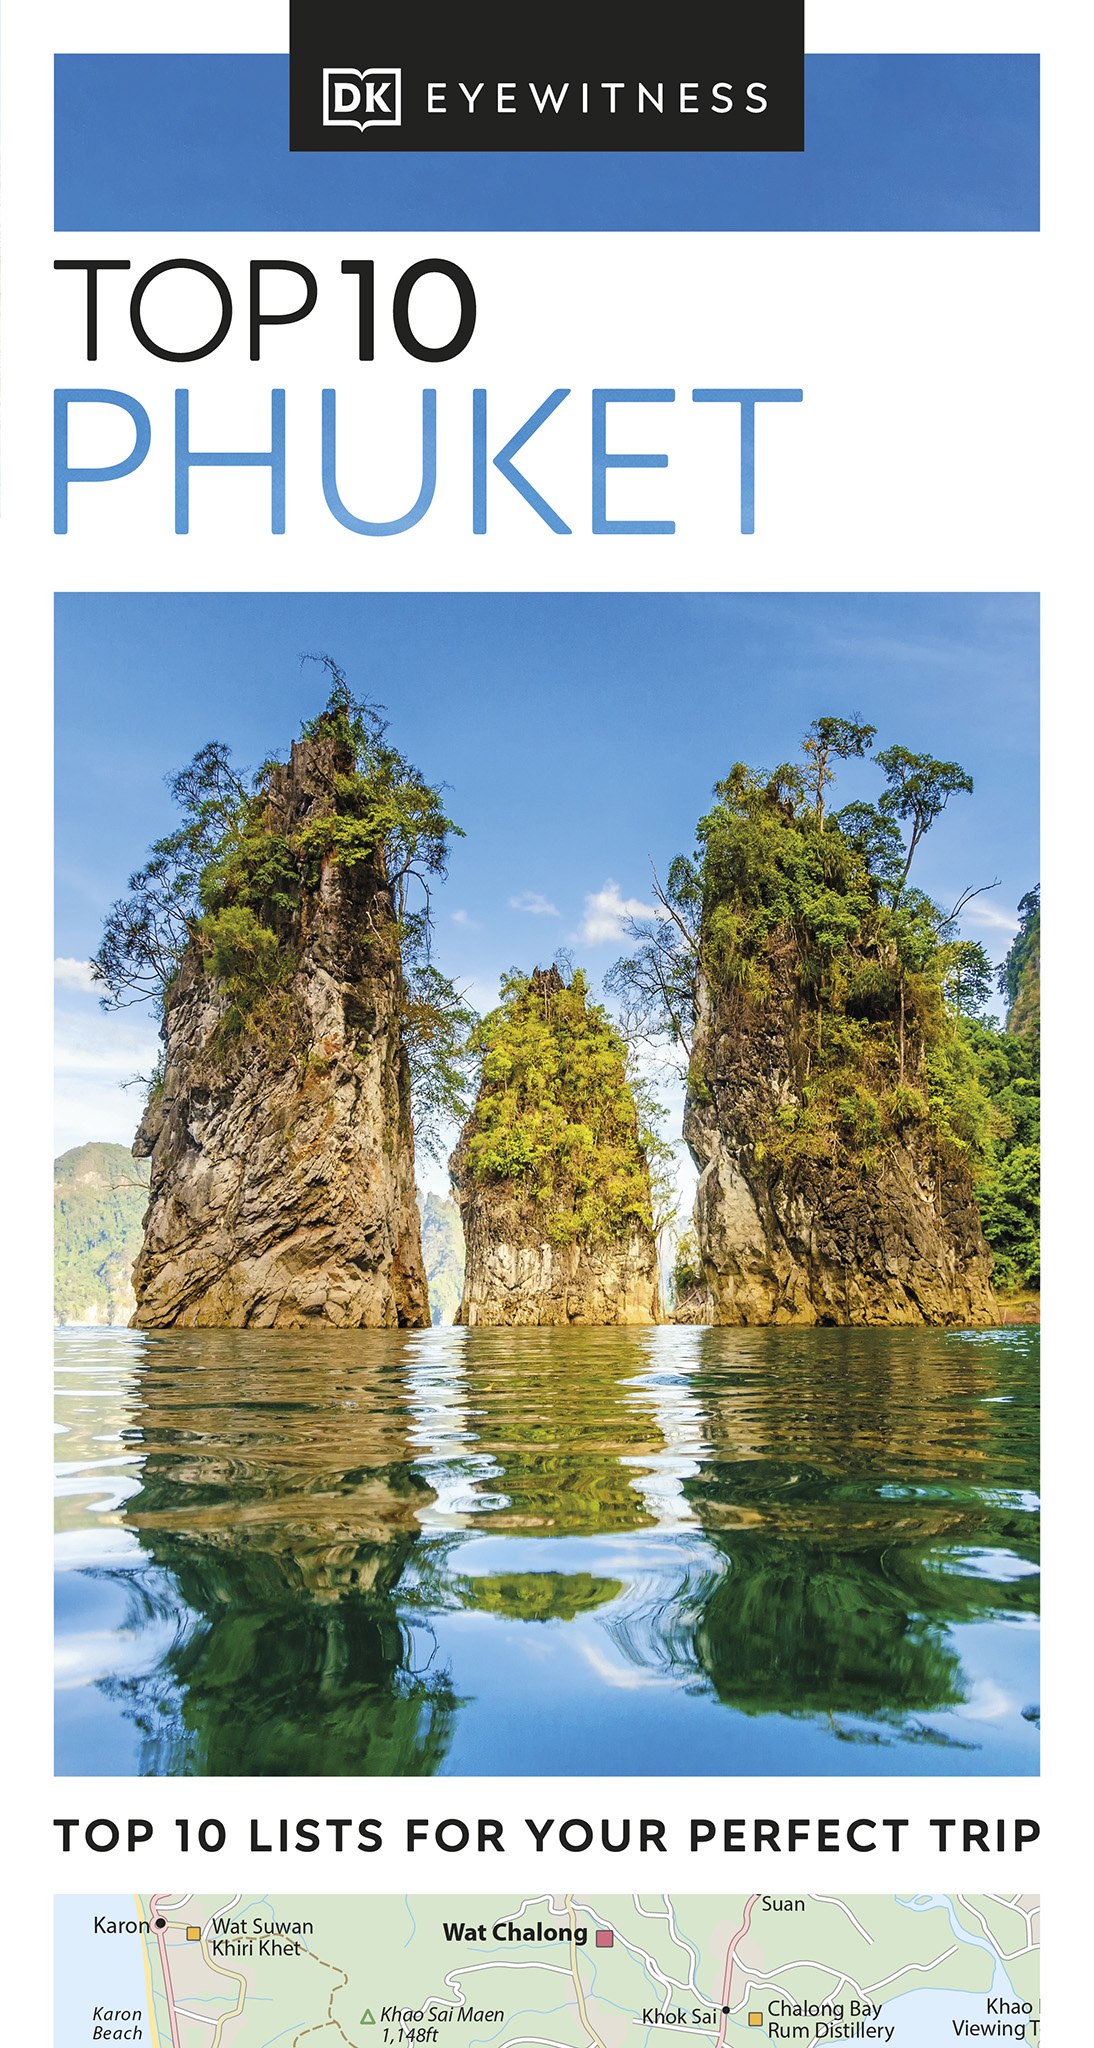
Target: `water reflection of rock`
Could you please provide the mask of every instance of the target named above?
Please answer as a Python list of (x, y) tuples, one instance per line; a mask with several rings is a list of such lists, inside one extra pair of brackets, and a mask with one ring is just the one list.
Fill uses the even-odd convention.
[[(712, 1455), (684, 1490), (726, 1567), (713, 1582), (694, 1636), (695, 1655), (721, 1700), (749, 1713), (826, 1714), (898, 1720), (963, 1702), (968, 1689), (950, 1630), (960, 1623), (1037, 1612), (1036, 1545), (1028, 1508), (1028, 1425), (1012, 1405), (1005, 1353), (979, 1354), (931, 1337), (895, 1348), (870, 1336), (812, 1334), (805, 1348), (758, 1333), (738, 1341), (736, 1374), (727, 1375), (725, 1341), (706, 1346), (694, 1385), (706, 1404)], [(1006, 1583), (977, 1569), (981, 1549), (1004, 1547), (1018, 1568)]]
[(641, 1481), (663, 1455), (666, 1443), (649, 1396), (636, 1382), (650, 1362), (642, 1338), (617, 1329), (605, 1338), (598, 1333), (523, 1329), (518, 1332), (477, 1331), (463, 1344), (464, 1417), (474, 1436), (474, 1455), (484, 1466), (472, 1486), (463, 1520), (488, 1533), (523, 1532), (556, 1536), (628, 1531), (651, 1527), (657, 1518), (641, 1491)]
[[(376, 1338), (263, 1338), (253, 1334), (203, 1333), (200, 1339), (173, 1334), (151, 1340), (134, 1425), (147, 1452), (142, 1488), (129, 1503), (124, 1517), (156, 1564), (168, 1571), (196, 1622), (146, 1687), (130, 1682), (133, 1713), (148, 1723), (148, 1770), (227, 1774), (413, 1774), (435, 1772), (445, 1755), (457, 1706), (445, 1671), (434, 1667), (432, 1636), (407, 1620), (413, 1559), (421, 1537), (418, 1509), (432, 1497), (409, 1452), (400, 1342)], [(166, 1679), (175, 1693), (172, 1712), (163, 1712)]]
[(623, 1581), (585, 1572), (515, 1572), (464, 1578), (458, 1582), (460, 1602), (466, 1609), (496, 1614), (523, 1621), (572, 1620), (618, 1598), (624, 1591)]
[[(151, 1561), (134, 1597), (177, 1604), (178, 1636), (151, 1677), (109, 1681), (145, 1734), (145, 1770), (233, 1774), (426, 1774), (444, 1767), (461, 1705), (434, 1637), (457, 1612), (579, 1633), (622, 1673), (705, 1691), (749, 1715), (831, 1716), (840, 1734), (877, 1740), (878, 1723), (904, 1724), (962, 1701), (967, 1689), (952, 1631), (959, 1623), (1032, 1612), (1036, 1599), (1027, 1382), (998, 1347), (982, 1352), (939, 1334), (757, 1331), (543, 1331), (302, 1336), (176, 1331), (147, 1338), (127, 1438), (144, 1460), (141, 1486), (121, 1515)], [(490, 1656), (461, 1675), (468, 1695), (498, 1690)], [(1014, 1570), (1003, 1585), (997, 1559), (1005, 1551)]]

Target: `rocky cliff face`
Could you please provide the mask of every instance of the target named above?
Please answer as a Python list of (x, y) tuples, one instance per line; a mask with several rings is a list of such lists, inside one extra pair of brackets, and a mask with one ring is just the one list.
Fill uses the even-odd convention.
[(511, 1188), (489, 1188), (468, 1184), (462, 1177), (459, 1149), (452, 1159), (452, 1172), (463, 1219), (467, 1260), (463, 1297), (455, 1322), (468, 1326), (623, 1325), (650, 1324), (659, 1320), (657, 1263), (652, 1238), (636, 1230), (614, 1244), (554, 1244), (544, 1236), (543, 1219), (530, 1204), (522, 1205)]
[[(278, 935), (288, 966), (264, 1014), (242, 1015), (229, 981), (215, 973), (201, 938), (192, 941), (166, 999), (164, 1081), (145, 1112), (133, 1151), (152, 1160), (144, 1243), (132, 1275), (137, 1302), (134, 1326), (294, 1327), (428, 1326), (429, 1311), (416, 1202), (408, 1075), (400, 1032), (401, 971), (390, 897), (376, 865), (344, 866), (324, 857), (313, 885), (303, 880), (291, 911), (279, 911)], [(316, 739), (294, 744), (290, 763), (271, 772), (263, 827), (283, 842), (332, 814), (335, 779), (353, 766), (332, 741)]]
[[(488, 1056), (480, 1098), (450, 1161), (450, 1174), (462, 1217), (466, 1249), (465, 1288), (456, 1321), (467, 1326), (649, 1324), (660, 1320), (656, 1248), (651, 1230), (631, 1215), (614, 1227), (573, 1230), (571, 1221), (582, 1196), (566, 1170), (567, 1138), (581, 1112), (595, 1125), (594, 1107), (573, 1077), (579, 1066), (585, 1016), (597, 1038), (601, 1070), (613, 1057), (602, 1020), (585, 1010), (583, 982), (566, 985), (556, 967), (535, 970), (524, 993), (510, 1009), (518, 1032), (526, 1028), (535, 1049), (529, 1060), (529, 1076), (550, 1071), (548, 1090), (559, 1113), (558, 1160), (549, 1163), (550, 1191), (537, 1190), (526, 1175), (483, 1173), (473, 1166), (474, 1141), (502, 1091), (518, 1089), (522, 1041), (513, 1039), (506, 1044), (502, 1084), (492, 1085)], [(610, 1120), (614, 1144), (621, 1127), (634, 1155), (628, 1170), (644, 1178), (646, 1204), (650, 1189), (644, 1156), (637, 1149), (635, 1111), (628, 1091), (621, 1101), (622, 1053), (615, 1045), (619, 1077), (612, 1076), (613, 1100), (604, 1109), (604, 1129)], [(528, 1104), (535, 1106), (535, 1080), (529, 1077), (525, 1087)]]
[(924, 1123), (909, 1123), (898, 1141), (880, 1145), (865, 1157), (847, 1146), (826, 1157), (808, 1157), (808, 1148), (788, 1157), (777, 1141), (802, 1105), (811, 1026), (787, 977), (761, 1008), (734, 994), (713, 998), (707, 983), (700, 981), (698, 1024), (684, 1133), (699, 1171), (696, 1220), (711, 1308), (706, 1318), (720, 1324), (989, 1325), (1000, 1321), (990, 1284), (991, 1255), (983, 1236), (969, 1174), (960, 1162), (938, 1167)]

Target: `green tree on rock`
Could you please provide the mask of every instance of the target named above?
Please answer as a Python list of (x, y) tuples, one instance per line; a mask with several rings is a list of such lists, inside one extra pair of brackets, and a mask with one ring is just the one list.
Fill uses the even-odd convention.
[(471, 1041), (481, 1060), (481, 1082), (473, 1118), (464, 1142), (464, 1171), (480, 1184), (515, 1183), (540, 1214), (544, 1233), (554, 1243), (612, 1241), (637, 1226), (652, 1231), (648, 1138), (640, 1129), (635, 1096), (627, 1078), (627, 1048), (602, 1006), (589, 1002), (586, 976), (578, 969), (567, 982), (555, 967), (527, 975), (514, 968), (502, 982), (502, 1002), (478, 1026)]
[(443, 794), (391, 742), (381, 706), (353, 695), (342, 670), (329, 655), (318, 657), (331, 682), (326, 707), (300, 733), (330, 765), (323, 813), (291, 836), (281, 831), (270, 800), (277, 760), (269, 757), (253, 775), (234, 769), (228, 746), (212, 740), (166, 782), (182, 822), (153, 845), (143, 866), (129, 877), (128, 894), (111, 907), (91, 969), (107, 1010), (147, 1001), (161, 1012), (185, 953), (196, 945), (230, 1000), (225, 1035), (252, 1033), (289, 1055), (287, 991), (299, 962), (306, 895), (318, 887), (324, 867), (369, 874), (376, 886), (377, 916), (398, 948), (402, 980), (402, 1036), (410, 1066), (416, 1136), (426, 1149), (438, 1152), (444, 1127), (466, 1114), (467, 1034), (476, 1017), (432, 958), (431, 891), (445, 876), (451, 838), (463, 833), (448, 815)]
[[(858, 1159), (867, 1172), (879, 1146), (894, 1144), (912, 1124), (929, 1130), (937, 1160), (984, 1156), (990, 1141), (991, 1111), (960, 1029), (960, 1019), (983, 1006), (991, 968), (980, 945), (960, 938), (956, 919), (970, 892), (949, 912), (908, 883), (916, 851), (954, 793), (972, 793), (972, 777), (958, 764), (893, 745), (873, 756), (887, 783), (876, 806), (857, 802), (833, 813), (824, 804), (838, 762), (868, 757), (876, 730), (859, 719), (815, 718), (803, 739), (804, 768), (788, 761), (769, 771), (738, 762), (714, 788), (714, 806), (698, 821), (696, 853), (674, 858), (659, 897), (660, 917), (630, 927), (637, 950), (614, 965), (605, 983), (620, 1000), (633, 1035), (690, 1049), (698, 1004), (711, 997), (756, 1016), (792, 985), (801, 1023), (799, 1101), (787, 1105), (760, 1143), (767, 1156), (790, 1172), (795, 1157)], [(705, 1085), (693, 1071), (692, 1091)]]

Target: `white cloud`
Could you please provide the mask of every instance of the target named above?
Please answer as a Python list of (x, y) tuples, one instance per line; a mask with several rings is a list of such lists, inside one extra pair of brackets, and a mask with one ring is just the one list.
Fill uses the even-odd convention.
[(961, 920), (979, 924), (989, 929), (1003, 931), (1012, 935), (1018, 930), (1018, 918), (1016, 913), (1002, 910), (992, 905), (978, 902), (971, 902), (961, 911)]
[(469, 915), (463, 908), (451, 913), (451, 921), (462, 928), (470, 930), (477, 930), (481, 928)]
[(55, 982), (65, 988), (82, 991), (91, 991), (94, 986), (89, 961), (72, 958), (59, 957), (54, 960), (53, 974)]
[(615, 942), (625, 937), (626, 920), (630, 918), (648, 918), (660, 915), (657, 908), (634, 898), (622, 899), (617, 883), (609, 879), (600, 891), (586, 895), (584, 921), (579, 936), (583, 943), (593, 945)]
[(519, 911), (537, 915), (560, 916), (558, 909), (541, 894), (529, 891), (510, 898), (508, 907)]
[(84, 1013), (59, 1016), (55, 1049), (55, 1086), (56, 1150), (60, 1152), (78, 1144), (96, 1140), (129, 1144), (143, 1108), (144, 1094), (142, 1087), (126, 1088), (123, 1084), (136, 1074), (150, 1075), (160, 1050), (154, 1027), (144, 1015), (112, 1016)]

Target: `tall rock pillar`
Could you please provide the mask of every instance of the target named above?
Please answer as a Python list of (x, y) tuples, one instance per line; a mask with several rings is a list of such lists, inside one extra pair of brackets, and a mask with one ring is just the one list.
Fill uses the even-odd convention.
[(346, 864), (314, 850), (325, 842), (308, 828), (337, 820), (339, 779), (350, 775), (354, 757), (323, 735), (294, 744), (289, 764), (271, 769), (256, 843), (290, 871), (262, 909), (263, 928), (277, 937), (260, 999), (249, 1006), (199, 931), (188, 947), (165, 1001), (163, 1079), (145, 1111), (133, 1152), (152, 1161), (144, 1244), (133, 1271), (137, 1327), (193, 1326), (270, 1328), (427, 1327), (430, 1317), (415, 1194), (409, 1075), (400, 1026), (402, 975), (393, 906), (380, 860)]

